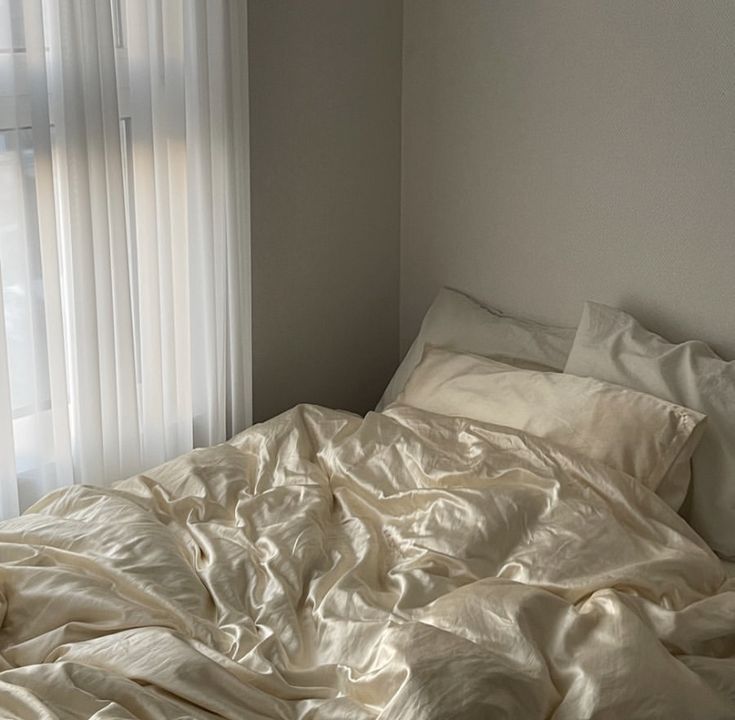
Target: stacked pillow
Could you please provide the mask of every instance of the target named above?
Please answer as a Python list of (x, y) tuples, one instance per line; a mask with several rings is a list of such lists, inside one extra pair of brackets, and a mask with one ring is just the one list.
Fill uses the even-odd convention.
[(558, 444), (635, 477), (676, 508), (683, 501), (689, 482), (689, 460), (704, 428), (704, 415), (653, 396), (599, 380), (558, 373), (522, 370), (479, 356), (449, 351), (429, 346), (422, 361), (410, 377), (398, 402), (439, 414), (464, 417), (521, 430)]
[(694, 454), (691, 492), (682, 513), (692, 526), (720, 556), (735, 560), (735, 362), (724, 361), (704, 343), (695, 341), (673, 344), (644, 328), (630, 315), (620, 310), (588, 301), (584, 307), (582, 317), (564, 373), (598, 378), (642, 391), (701, 412), (708, 416), (707, 428)]
[(378, 410), (397, 400), (434, 412), (463, 416), (516, 428), (550, 439), (633, 475), (655, 491), (674, 508), (680, 508), (690, 481), (690, 454), (693, 468), (691, 488), (681, 513), (721, 557), (735, 560), (735, 362), (726, 362), (703, 343), (695, 341), (673, 344), (644, 328), (628, 313), (592, 302), (586, 303), (578, 329), (549, 326), (511, 317), (482, 306), (457, 291), (443, 289), (427, 312), (419, 333), (384, 394)]
[(575, 336), (574, 328), (553, 327), (505, 315), (497, 310), (481, 305), (465, 295), (447, 288), (443, 288), (427, 311), (418, 334), (386, 389), (377, 407), (378, 412), (397, 399), (414, 369), (422, 359), (424, 349), (427, 344), (493, 357), (520, 367), (562, 371)]

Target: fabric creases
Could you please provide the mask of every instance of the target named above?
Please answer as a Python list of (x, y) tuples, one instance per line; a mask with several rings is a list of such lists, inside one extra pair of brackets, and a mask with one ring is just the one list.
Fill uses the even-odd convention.
[(48, 495), (21, 517), (0, 524), (1, 625), (0, 630), (0, 708), (7, 717), (252, 718), (349, 719), (540, 718), (731, 718), (735, 712), (735, 580), (727, 580), (715, 555), (672, 509), (635, 479), (536, 437), (505, 428), (401, 406), (363, 418), (314, 406), (300, 406), (217, 447), (195, 451), (111, 488), (75, 486)]

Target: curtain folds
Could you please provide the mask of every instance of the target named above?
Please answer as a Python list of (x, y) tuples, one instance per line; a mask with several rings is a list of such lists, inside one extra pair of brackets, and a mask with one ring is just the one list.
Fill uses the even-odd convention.
[(131, 475), (195, 447), (221, 442), (251, 422), (250, 345), (248, 116), (246, 2), (227, 0), (0, 0), (0, 417), (0, 517), (13, 516), (48, 491), (74, 482), (104, 484)]

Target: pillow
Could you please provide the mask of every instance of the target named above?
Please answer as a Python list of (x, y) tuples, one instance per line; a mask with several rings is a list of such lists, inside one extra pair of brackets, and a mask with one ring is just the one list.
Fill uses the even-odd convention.
[(705, 415), (634, 390), (598, 380), (570, 375), (520, 370), (486, 358), (428, 347), (422, 360), (409, 379), (398, 402), (436, 413), (465, 417), (521, 430), (549, 440), (637, 478), (671, 504), (683, 501), (689, 480), (689, 460), (703, 430)]
[(461, 293), (444, 287), (439, 293), (425, 315), (419, 333), (387, 387), (377, 407), (378, 412), (395, 400), (405, 385), (412, 372), (421, 360), (424, 348), (427, 343), (460, 351), (472, 352), (480, 355), (502, 357), (503, 361), (515, 365), (535, 364), (540, 369), (562, 371), (575, 335), (575, 329), (549, 326), (504, 315), (498, 311), (483, 306)]
[(589, 376), (624, 385), (693, 408), (708, 415), (708, 423), (701, 442), (692, 459), (692, 487), (682, 515), (720, 556), (735, 559), (735, 362), (727, 362), (719, 357), (704, 343), (696, 341), (673, 344), (644, 328), (628, 313), (589, 301), (584, 307), (583, 315), (565, 371), (576, 375)]

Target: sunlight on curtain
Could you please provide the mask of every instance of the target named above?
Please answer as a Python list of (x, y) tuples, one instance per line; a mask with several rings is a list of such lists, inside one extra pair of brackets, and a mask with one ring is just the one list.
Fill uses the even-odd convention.
[(250, 423), (251, 392), (250, 377), (249, 204), (246, 2), (227, 0), (0, 0), (0, 419), (0, 518), (15, 515), (48, 491), (74, 482), (102, 484), (126, 477), (195, 447), (221, 442)]

